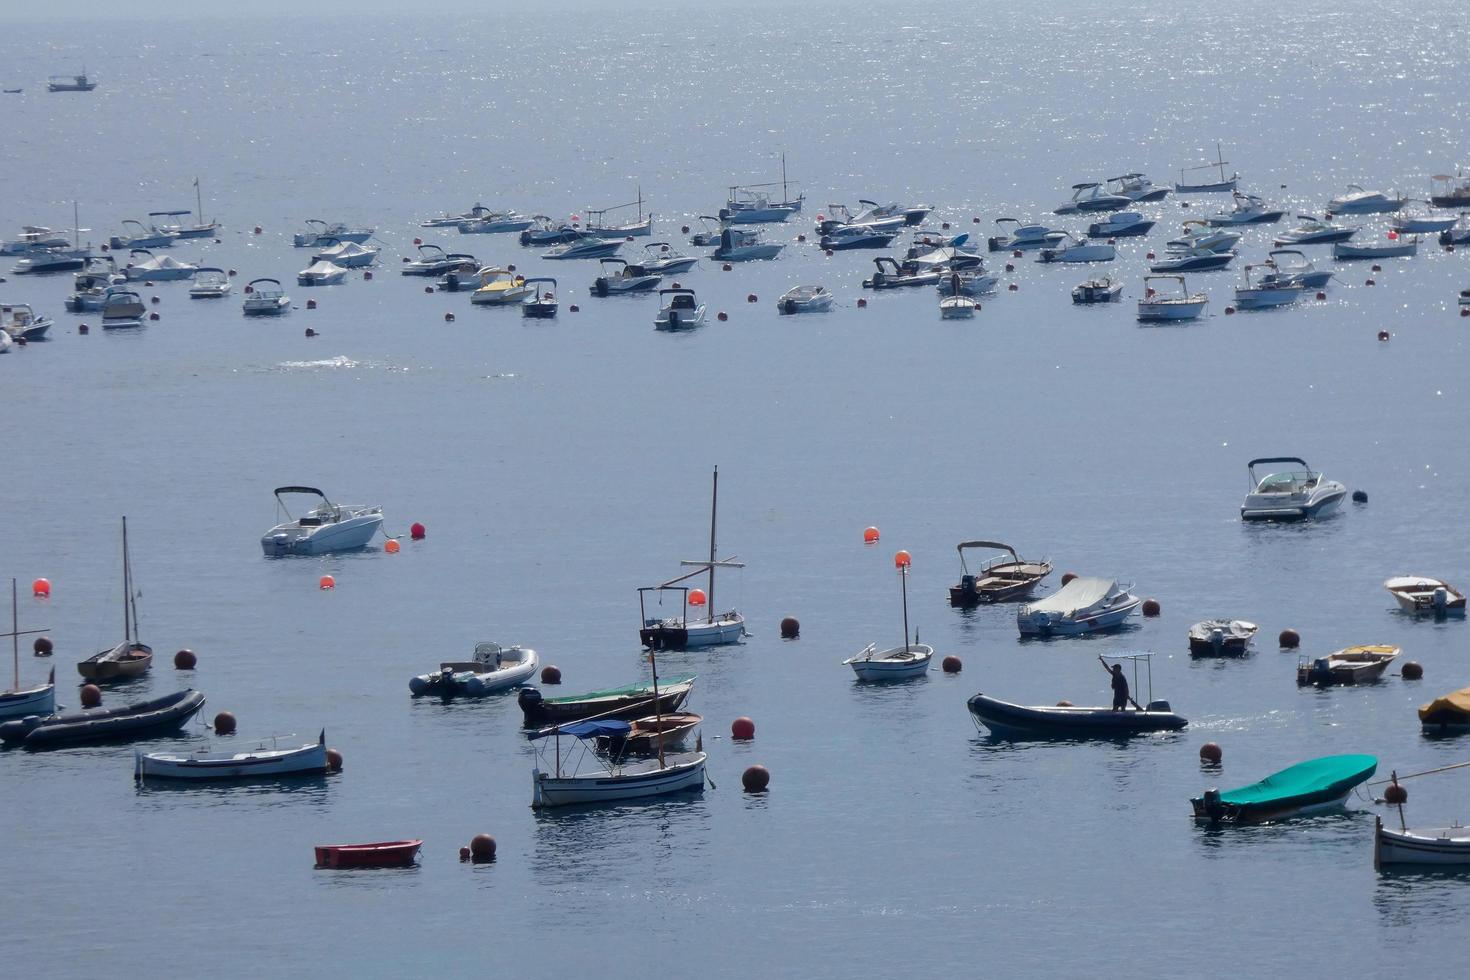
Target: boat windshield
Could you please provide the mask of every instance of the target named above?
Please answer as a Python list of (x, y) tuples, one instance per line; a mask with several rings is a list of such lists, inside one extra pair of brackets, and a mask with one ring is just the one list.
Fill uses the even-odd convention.
[(1257, 488), (1257, 493), (1293, 493), (1314, 488), (1320, 480), (1320, 473), (1308, 470), (1298, 470), (1271, 474), (1262, 479)]

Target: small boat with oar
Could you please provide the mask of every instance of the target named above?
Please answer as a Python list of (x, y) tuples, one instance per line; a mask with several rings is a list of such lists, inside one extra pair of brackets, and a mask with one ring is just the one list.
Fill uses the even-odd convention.
[(1400, 655), (1401, 648), (1389, 645), (1362, 645), (1344, 648), (1326, 656), (1302, 661), (1297, 666), (1297, 682), (1299, 686), (1314, 685), (1318, 686), (1353, 685), (1379, 681), (1390, 663)]
[(905, 644), (900, 647), (878, 650), (876, 643), (871, 643), (856, 656), (843, 661), (843, 665), (851, 666), (859, 682), (878, 682), (908, 680), (926, 674), (934, 654), (933, 646), (919, 643), (916, 633), (913, 642), (908, 642), (908, 625), (906, 591), (907, 574), (911, 563), (911, 555), (906, 551), (901, 550), (895, 554), (894, 562), (901, 582), (901, 587)]
[[(1138, 686), (1138, 668), (1141, 662), (1146, 667), (1149, 696), (1146, 708), (1130, 698), (1131, 708), (1091, 707), (1074, 706), (1065, 701), (1053, 706), (1026, 706), (1014, 704), (979, 693), (971, 697), (967, 703), (973, 722), (996, 738), (1116, 738), (1161, 731), (1175, 731), (1187, 726), (1187, 720), (1173, 711), (1168, 701), (1153, 699), (1151, 684), (1151, 654), (1132, 654), (1110, 658), (1119, 662), (1131, 662), (1134, 675), (1134, 687)], [(1105, 658), (1099, 657), (1105, 669), (1111, 671)]]
[(196, 781), (241, 780), (299, 775), (324, 774), (328, 768), (324, 728), (317, 742), (282, 748), (277, 744), (282, 736), (260, 741), (254, 748), (241, 751), (165, 752), (145, 753), (135, 749), (135, 781), (142, 782), (147, 778)]
[(494, 642), (476, 643), (471, 661), (442, 662), (439, 671), (413, 677), (408, 684), (414, 697), (436, 695), (447, 700), (457, 696), (468, 697), (481, 697), (521, 685), (533, 677), (539, 665), (539, 656), (534, 650), (516, 645), (506, 647)]
[(1213, 619), (1199, 622), (1190, 627), (1188, 634), (1189, 651), (1192, 657), (1238, 657), (1248, 654), (1250, 644), (1259, 627), (1253, 623), (1241, 620)]
[(359, 844), (319, 845), (314, 848), (316, 867), (326, 869), (391, 868), (414, 866), (423, 843), (421, 839), (404, 840)]
[(139, 739), (172, 733), (184, 727), (206, 702), (204, 696), (198, 691), (187, 689), (169, 695), (119, 707), (87, 709), (75, 712), (43, 716), (30, 716), (0, 724), (0, 741), (8, 745), (20, 745), (28, 749), (46, 749), (76, 744)]
[(695, 679), (693, 675), (670, 677), (656, 692), (652, 685), (641, 682), (622, 687), (547, 699), (537, 687), (525, 687), (519, 692), (517, 702), (523, 713), (525, 728), (540, 728), (590, 718), (627, 720), (644, 717), (650, 713), (671, 713), (679, 710), (690, 693)]
[(151, 667), (153, 652), (151, 647), (136, 640), (137, 622), (136, 597), (131, 574), (126, 521), (124, 516), (122, 526), (123, 554), (123, 599), (125, 634), (122, 642), (77, 664), (78, 673), (86, 680), (94, 683), (137, 678)]
[(1191, 801), (1195, 821), (1213, 826), (1255, 824), (1341, 809), (1352, 789), (1369, 779), (1377, 769), (1377, 757), (1364, 754), (1342, 754), (1322, 757), (1299, 763), (1254, 783), (1224, 791), (1212, 788)]
[[(949, 588), (949, 599), (951, 606), (968, 608), (981, 603), (993, 603), (1020, 599), (1030, 595), (1041, 581), (1051, 573), (1052, 565), (1047, 559), (1031, 560), (1021, 559), (1013, 546), (1000, 542), (975, 540), (962, 542), (957, 545), (962, 571), (959, 583)], [(967, 550), (983, 550), (990, 553), (972, 574), (968, 567), (965, 554)]]
[(1444, 695), (1417, 709), (1423, 735), (1444, 736), (1470, 733), (1470, 686)]
[(37, 715), (51, 715), (55, 710), (55, 672), (53, 666), (47, 683), (23, 689), (20, 684), (18, 637), (22, 635), (45, 633), (45, 629), (20, 631), (18, 624), (18, 596), (16, 580), (12, 578), (12, 629), (9, 635), (12, 640), (13, 654), (13, 683), (10, 689), (0, 692), (0, 720)]
[(1403, 611), (1411, 614), (1464, 615), (1466, 608), (1466, 598), (1463, 593), (1441, 580), (1426, 576), (1396, 576), (1385, 581), (1384, 586), (1394, 597)]

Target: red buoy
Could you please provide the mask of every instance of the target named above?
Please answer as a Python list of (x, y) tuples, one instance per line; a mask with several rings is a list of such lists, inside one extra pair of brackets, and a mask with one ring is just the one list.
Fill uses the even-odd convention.
[(1378, 273), (1382, 271), (1381, 265), (1375, 264), (1371, 266), (1371, 272)]
[(758, 303), (758, 296), (753, 293), (747, 295), (747, 303)]
[(1013, 258), (1019, 258), (1023, 257), (1023, 251), (1019, 249), (1013, 250)]
[(341, 772), (343, 768), (343, 757), (339, 750), (333, 748), (326, 749), (325, 757), (328, 771), (334, 773)]
[(868, 526), (863, 533), (863, 540), (865, 544), (876, 544), (880, 539), (880, 530), (875, 526)]
[(1077, 574), (1069, 571), (1064, 573), (1061, 579), (1061, 584), (1064, 586), (1079, 577)]
[(1419, 680), (1423, 678), (1423, 668), (1418, 662), (1412, 661), (1408, 661), (1403, 664), (1401, 668), (1401, 676), (1406, 680)]
[(317, 301), (314, 299), (308, 299), (306, 303), (306, 309), (311, 310), (315, 310), (317, 307)]
[(181, 670), (193, 670), (197, 664), (197, 657), (195, 653), (186, 648), (180, 650), (175, 654), (174, 661), (175, 668)]
[(42, 577), (33, 580), (33, 596), (39, 598), (49, 598), (51, 593), (51, 584), (48, 579)]
[(733, 740), (744, 741), (752, 740), (755, 735), (755, 723), (750, 717), (742, 716), (734, 720), (731, 727), (732, 736)]
[(799, 622), (795, 617), (787, 616), (782, 619), (780, 625), (780, 634), (783, 639), (794, 639), (799, 636), (800, 626)]
[(690, 230), (690, 226), (686, 225), (681, 225), (681, 233), (688, 234)]
[(263, 230), (261, 225), (255, 225), (252, 232), (256, 235), (261, 235)]
[(1146, 617), (1157, 617), (1161, 611), (1161, 607), (1158, 601), (1152, 598), (1147, 598), (1142, 604), (1142, 614)]
[(554, 665), (547, 665), (542, 670), (540, 674), (541, 683), (549, 685), (556, 685), (561, 683), (562, 677), (560, 669)]
[(331, 575), (322, 575), (319, 580), (319, 590), (332, 590), (335, 586), (335, 578)]
[(798, 242), (806, 242), (806, 234), (799, 234), (797, 237)]
[(217, 735), (230, 735), (235, 733), (237, 725), (235, 716), (230, 711), (221, 711), (215, 717), (213, 723), (214, 730)]
[(78, 326), (78, 333), (81, 335), (88, 335), (89, 331), (89, 328), (87, 324), (83, 323)]
[(1226, 306), (1224, 312), (1227, 315), (1232, 315), (1236, 312), (1235, 307), (1231, 306)]
[(1407, 802), (1408, 796), (1406, 788), (1396, 782), (1396, 778), (1385, 790), (1384, 797), (1384, 802), (1391, 805), (1401, 805)]
[(859, 298), (856, 304), (858, 308), (866, 308), (868, 304), (866, 298)]
[(411, 525), (410, 532), (411, 540), (423, 540), (426, 535), (426, 530), (425, 525), (420, 522), (415, 522)]
[(958, 656), (948, 655), (942, 659), (942, 668), (944, 673), (949, 674), (956, 674), (960, 672), (962, 668), (962, 661)]
[(1218, 765), (1222, 762), (1223, 755), (1221, 747), (1217, 743), (1211, 742), (1202, 744), (1199, 750), (1199, 756), (1202, 764), (1211, 765)]
[(579, 312), (580, 308), (577, 304), (570, 304), (568, 308), (570, 313), (575, 313)]
[(972, 224), (978, 224), (982, 221), (979, 216), (973, 216), (972, 219)]
[(416, 236), (413, 240), (413, 244), (416, 246), (422, 246), (423, 242), (422, 238)]
[(754, 765), (747, 768), (742, 775), (742, 785), (747, 792), (759, 793), (767, 791), (770, 780), (770, 774), (768, 769), (761, 765)]
[(727, 272), (732, 271), (733, 267), (730, 263), (726, 263), (722, 265), (722, 270)]
[(444, 318), (445, 322), (455, 322), (455, 314), (451, 312), (444, 313)]
[(1151, 260), (1149, 261), (1155, 260), (1156, 256), (1155, 252), (1149, 251), (1146, 255), (1146, 259)]
[(485, 863), (494, 860), (497, 848), (496, 840), (490, 835), (481, 833), (475, 836), (470, 843), (469, 849), (473, 863)]
[(53, 642), (47, 636), (42, 636), (35, 639), (33, 643), (33, 652), (34, 656), (42, 657), (51, 656), (54, 650)]
[(1295, 630), (1289, 628), (1281, 631), (1279, 635), (1279, 646), (1284, 649), (1294, 649), (1300, 646), (1300, 634)]
[(100, 706), (102, 701), (102, 696), (100, 688), (97, 685), (88, 683), (82, 686), (79, 693), (81, 706), (85, 709), (95, 708)]
[(824, 250), (824, 255), (827, 257), (833, 257), (834, 253), (832, 249), (829, 248)]

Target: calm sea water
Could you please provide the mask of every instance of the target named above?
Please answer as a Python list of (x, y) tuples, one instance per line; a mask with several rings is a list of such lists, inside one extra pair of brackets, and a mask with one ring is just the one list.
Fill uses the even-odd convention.
[[(1456, 291), (1470, 283), (1461, 253), (1342, 268), (1326, 302), (1224, 318), (1236, 271), (1194, 277), (1217, 315), (1185, 329), (1139, 329), (1131, 318), (1149, 249), (1215, 200), (1146, 206), (1162, 225), (1106, 269), (1129, 283), (1118, 307), (1073, 309), (1066, 291), (1093, 271), (1021, 261), (972, 323), (941, 323), (930, 289), (858, 299), (870, 255), (823, 256), (793, 239), (830, 200), (923, 199), (955, 226), (987, 235), (996, 216), (1042, 217), (1079, 181), (1142, 168), (1162, 184), (1221, 142), (1248, 187), (1297, 210), (1317, 210), (1349, 181), (1416, 194), (1467, 157), (1464, 40), (1442, 29), (1459, 7), (1311, 3), (1290, 9), (1060, 4), (982, 9), (934, 3), (880, 14), (857, 4), (495, 11), (478, 17), (277, 18), (7, 25), (0, 104), (0, 228), (69, 224), (75, 199), (95, 242), (147, 211), (190, 206), (195, 175), (223, 237), (173, 254), (288, 282), (309, 260), (289, 239), (306, 217), (372, 223), (386, 249), (375, 281), (293, 293), (298, 309), (282, 321), (245, 322), (238, 301), (190, 303), (181, 284), (156, 285), (161, 320), (129, 335), (80, 334), (60, 305), (70, 277), (4, 282), (0, 294), (57, 316), (54, 340), (0, 358), (9, 523), (2, 573), (54, 582), (50, 601), (22, 599), (21, 626), (51, 629), (64, 702), (75, 704), (71, 664), (119, 639), (119, 516), (129, 516), (143, 636), (161, 655), (149, 679), (107, 694), (110, 704), (193, 685), (240, 718), (241, 737), (325, 730), (347, 759), (342, 776), (292, 789), (135, 790), (126, 746), (0, 755), (10, 874), (0, 898), (0, 954), (17, 975), (191, 974), (251, 965), (258, 974), (395, 976), (499, 970), (535, 977), (677, 968), (712, 976), (874, 976), (1096, 972), (1099, 963), (1187, 964), (1199, 975), (1418, 969), (1459, 951), (1470, 880), (1373, 873), (1369, 803), (1342, 815), (1216, 835), (1192, 826), (1187, 798), (1329, 752), (1370, 751), (1401, 772), (1461, 761), (1466, 745), (1420, 738), (1414, 707), (1466, 682), (1464, 623), (1415, 622), (1397, 614), (1380, 581), (1409, 571), (1470, 583), (1459, 523), (1470, 472), (1459, 438), (1470, 397)], [(411, 703), (406, 680), (489, 639), (530, 644), (565, 673), (567, 693), (644, 678), (635, 593), (707, 549), (709, 471), (721, 466), (721, 549), (749, 563), (719, 584), (755, 634), (737, 649), (661, 657), (661, 672), (694, 672), (714, 788), (688, 801), (538, 817), (529, 808), (531, 758), (514, 701)], [(781, 151), (809, 199), (779, 261), (678, 277), (730, 319), (685, 336), (655, 334), (652, 299), (587, 297), (594, 263), (544, 263), (509, 239), (420, 231), (418, 219), (479, 202), (560, 216), (645, 195), (665, 237), (720, 205), (727, 184), (778, 177)], [(996, 537), (1072, 571), (1116, 576), (1161, 601), (1164, 614), (1112, 637), (1019, 644), (1011, 608), (950, 610), (956, 541)], [(1096, 654), (1153, 650), (1153, 690), (1192, 720), (1186, 733), (1124, 744), (995, 744), (975, 733), (963, 704), (977, 689), (1023, 703), (1102, 703), (1108, 691)], [(256, 541), (276, 519), (270, 489), (290, 482), (384, 507), (392, 532), (421, 520), (429, 536), (400, 552), (267, 562)], [(415, 235), (562, 280), (563, 315), (548, 324), (483, 309), (395, 274)], [(1236, 516), (1249, 457), (1299, 454), (1371, 499), (1309, 527), (1243, 527)], [(1290, 625), (1315, 655), (1352, 643), (1399, 643), (1427, 677), (1357, 689), (1299, 690), (1274, 635)], [(892, 551), (911, 550), (910, 622), (965, 671), (878, 690), (856, 685), (840, 659), (902, 633)], [(407, 872), (332, 874), (311, 869), (313, 843), (423, 836), (422, 866)], [(1259, 621), (1265, 642), (1244, 662), (1190, 662), (1185, 629), (1213, 615)], [(1468, 816), (1464, 777), (1414, 781), (1408, 815), (1421, 825)], [(823, 317), (777, 318), (775, 296), (801, 282), (825, 282), (839, 306)], [(91, 96), (44, 95), (41, 78), (85, 64), (102, 82)], [(480, 831), (500, 841), (494, 866), (459, 865), (455, 850)], [(759, 761), (774, 773), (770, 794), (743, 795), (739, 772)], [(1225, 747), (1223, 772), (1201, 772), (1196, 749), (1208, 739)], [(720, 738), (741, 713), (758, 722), (752, 744)], [(187, 645), (201, 656), (194, 675), (175, 674), (168, 654)], [(1240, 262), (1264, 258), (1270, 231), (1251, 230)], [(782, 615), (801, 618), (799, 641), (777, 638)], [(40, 679), (48, 664), (23, 656), (23, 680)]]

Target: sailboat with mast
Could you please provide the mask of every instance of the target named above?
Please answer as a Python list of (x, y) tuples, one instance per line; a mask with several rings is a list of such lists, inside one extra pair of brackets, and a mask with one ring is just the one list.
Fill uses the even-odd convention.
[[(159, 231), (170, 233), (177, 239), (202, 238), (211, 238), (216, 236), (220, 227), (218, 221), (213, 219), (206, 221), (202, 208), (202, 194), (199, 178), (193, 180), (196, 191), (196, 210), (192, 212), (185, 210), (154, 212), (149, 215), (167, 217), (170, 221), (158, 226)], [(185, 225), (181, 219), (192, 213), (195, 217), (195, 223)]]
[[(784, 222), (791, 216), (801, 211), (804, 195), (799, 194), (793, 199), (789, 191), (784, 152), (781, 157), (781, 181), (760, 184), (730, 186), (726, 206), (719, 211), (719, 219), (728, 224), (746, 224)], [(782, 189), (780, 200), (772, 200), (773, 189), (778, 186)]]
[(19, 636), (42, 633), (47, 630), (39, 629), (20, 631), (18, 623), (18, 596), (16, 580), (12, 578), (12, 630), (8, 635), (12, 638), (13, 656), (13, 683), (11, 688), (0, 693), (0, 720), (37, 715), (49, 715), (55, 712), (55, 672), (53, 666), (47, 683), (29, 688), (21, 688), (19, 676)]
[[(638, 588), (641, 618), (640, 639), (644, 647), (651, 649), (686, 649), (738, 643), (745, 635), (743, 616), (734, 609), (715, 614), (715, 568), (744, 568), (744, 563), (735, 558), (719, 559), (716, 540), (718, 495), (718, 466), (713, 472), (709, 556), (707, 560), (684, 560), (679, 563), (695, 570), (655, 586)], [(676, 592), (682, 596), (681, 615), (661, 618), (647, 615), (647, 601), (650, 593), (662, 600), (663, 592)], [(708, 577), (706, 590), (678, 584), (701, 575)], [(698, 610), (708, 609), (705, 619), (690, 619), (690, 606)]]
[[(620, 240), (631, 237), (649, 237), (654, 216), (651, 212), (645, 215), (640, 184), (638, 188), (636, 201), (599, 209), (587, 209), (588, 220), (585, 229), (585, 234), (594, 238)], [(615, 220), (610, 221), (609, 216), (633, 207), (637, 207), (637, 219), (631, 222), (619, 223)]]
[(932, 646), (918, 643), (917, 632), (912, 643), (908, 641), (908, 623), (906, 593), (907, 574), (912, 561), (908, 551), (900, 550), (894, 560), (902, 585), (903, 621), (905, 642), (903, 646), (877, 651), (877, 643), (871, 643), (857, 655), (842, 662), (852, 668), (859, 681), (883, 681), (904, 680), (923, 675), (928, 669), (934, 653)]
[(78, 673), (88, 681), (101, 682), (139, 677), (149, 669), (153, 656), (153, 648), (136, 640), (137, 626), (136, 598), (131, 573), (126, 518), (122, 519), (124, 638), (122, 642), (77, 664)]
[[(1180, 179), (1175, 185), (1175, 192), (1180, 194), (1191, 193), (1228, 193), (1236, 190), (1239, 178), (1238, 172), (1227, 178), (1224, 169), (1228, 162), (1223, 160), (1223, 153), (1220, 145), (1217, 141), (1217, 157), (1215, 161), (1181, 169)], [(1190, 175), (1212, 169), (1218, 169), (1218, 179), (1213, 181), (1196, 178)]]

